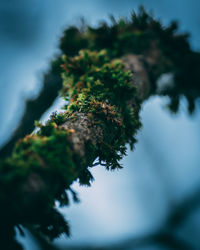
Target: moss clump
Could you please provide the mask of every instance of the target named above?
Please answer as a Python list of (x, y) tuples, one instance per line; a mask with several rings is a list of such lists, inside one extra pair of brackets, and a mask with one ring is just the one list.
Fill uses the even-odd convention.
[(130, 53), (137, 54), (146, 54), (152, 49), (152, 45), (156, 45), (158, 49), (160, 49), (168, 61), (166, 59), (165, 65), (161, 65), (167, 70), (167, 64), (170, 65), (174, 62), (180, 61), (180, 57), (189, 51), (190, 47), (187, 39), (189, 34), (177, 34), (178, 26), (176, 22), (172, 22), (168, 27), (164, 27), (161, 22), (157, 20), (142, 7), (140, 7), (137, 13), (132, 11), (130, 18), (121, 18), (117, 20), (112, 16), (110, 24), (102, 22), (96, 27), (87, 26), (85, 29), (79, 29), (76, 27), (70, 27), (64, 31), (63, 36), (60, 41), (60, 47), (64, 54), (71, 56), (77, 55), (80, 49), (100, 50), (105, 49), (107, 50), (110, 57), (114, 58), (124, 56), (122, 55)]
[[(120, 166), (118, 162), (125, 153), (125, 143), (129, 143), (132, 148), (136, 140), (134, 136), (140, 125), (138, 114), (139, 106), (139, 102), (136, 96), (136, 89), (132, 83), (132, 73), (129, 71), (125, 71), (122, 61), (109, 59), (109, 54), (106, 50), (98, 51), (81, 50), (78, 56), (72, 57), (63, 56), (64, 63), (62, 66), (64, 70), (63, 77), (63, 83), (64, 87), (62, 93), (64, 97), (70, 100), (69, 104), (66, 108), (68, 113), (72, 114), (75, 112), (85, 112), (91, 117), (97, 117), (99, 122), (104, 127), (106, 123), (106, 131), (115, 130), (117, 136), (110, 142), (108, 134), (101, 145), (101, 149), (98, 156), (100, 161), (104, 161), (107, 168), (113, 169)], [(129, 105), (131, 98), (137, 105), (137, 109), (130, 105)]]
[[(1, 213), (8, 215), (12, 214), (14, 218), (12, 222), (15, 226), (19, 223), (24, 226), (29, 225), (34, 225), (38, 230), (51, 238), (57, 237), (62, 233), (69, 235), (69, 228), (67, 223), (63, 217), (54, 209), (55, 201), (58, 201), (62, 205), (69, 205), (69, 199), (66, 190), (70, 191), (70, 184), (77, 178), (78, 172), (78, 167), (73, 160), (73, 153), (67, 141), (71, 131), (60, 129), (52, 122), (42, 126), (37, 134), (27, 136), (18, 142), (11, 157), (0, 163), (0, 170), (1, 174), (0, 183), (1, 187), (0, 198), (4, 203), (1, 209)], [(9, 220), (5, 222), (9, 224)]]
[(113, 16), (110, 23), (102, 22), (96, 27), (89, 26), (79, 29), (76, 27), (70, 27), (64, 31), (63, 36), (60, 41), (60, 48), (64, 54), (71, 56), (77, 55), (80, 49), (87, 49), (95, 51), (106, 49), (110, 58), (118, 58), (129, 53), (141, 55), (148, 57), (155, 53), (157, 57), (156, 62), (149, 70), (149, 76), (151, 80), (151, 87), (150, 85), (151, 94), (155, 94), (157, 89), (156, 80), (164, 73), (173, 73), (174, 77), (173, 87), (167, 87), (159, 94), (169, 96), (171, 101), (169, 106), (172, 111), (177, 112), (181, 95), (183, 95), (187, 98), (189, 111), (193, 113), (195, 106), (195, 101), (200, 95), (199, 68), (200, 70), (200, 53), (192, 51), (189, 44), (187, 33), (178, 33), (178, 24), (174, 21), (168, 26), (164, 27), (160, 20), (157, 20), (141, 6), (136, 14), (136, 12), (132, 12), (130, 18), (125, 18), (115, 19)]

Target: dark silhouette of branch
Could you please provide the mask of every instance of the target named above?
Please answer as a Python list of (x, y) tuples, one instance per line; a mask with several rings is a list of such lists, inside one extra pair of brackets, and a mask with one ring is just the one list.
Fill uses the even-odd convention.
[(178, 204), (174, 207), (172, 209), (165, 221), (165, 222), (158, 231), (142, 236), (138, 237), (134, 237), (131, 239), (121, 242), (102, 247), (101, 246), (97, 247), (91, 246), (70, 246), (66, 245), (62, 247), (59, 247), (50, 242), (45, 238), (41, 235), (36, 232), (31, 231), (39, 244), (40, 244), (41, 248), (45, 250), (48, 246), (52, 250), (60, 250), (64, 249), (77, 250), (110, 250), (114, 249), (119, 250), (123, 250), (135, 248), (139, 247), (143, 247), (153, 245), (159, 245), (165, 247), (169, 249), (186, 250), (193, 250), (197, 249), (196, 247), (182, 237), (181, 237), (176, 234), (176, 230), (183, 224), (187, 221), (187, 220), (196, 210), (200, 208), (200, 188), (197, 188), (192, 194), (185, 198)]
[(126, 241), (108, 245), (106, 246), (94, 246), (88, 245), (82, 246), (71, 246), (67, 245), (63, 246), (57, 246), (51, 243), (50, 243), (41, 236), (42, 237), (39, 237), (34, 234), (34, 235), (42, 250), (50, 249), (51, 250), (105, 250), (121, 250), (136, 249), (140, 247), (159, 246), (164, 247), (164, 249), (177, 250), (194, 250), (196, 249), (192, 244), (181, 238), (171, 233), (167, 232), (157, 232), (159, 233), (152, 234), (145, 236), (138, 237), (131, 240)]
[(200, 206), (200, 188), (197, 188), (190, 196), (185, 198), (182, 202), (174, 207), (171, 214), (169, 215), (168, 222), (169, 227), (175, 228), (173, 227), (178, 227), (183, 223), (184, 223), (186, 219), (196, 211)]
[(57, 59), (53, 61), (50, 70), (44, 75), (43, 80), (43, 84), (42, 89), (39, 94), (36, 98), (32, 100), (28, 100), (26, 103), (24, 114), (18, 126), (11, 137), (11, 138), (0, 150), (0, 158), (4, 158), (9, 155), (12, 151), (15, 144), (17, 140), (32, 132), (35, 126), (34, 127), (34, 122), (35, 120), (39, 120), (42, 115), (52, 104), (58, 95), (58, 91), (61, 89), (62, 85), (62, 80), (60, 74), (61, 70), (60, 67), (60, 63), (61, 59), (57, 57)]

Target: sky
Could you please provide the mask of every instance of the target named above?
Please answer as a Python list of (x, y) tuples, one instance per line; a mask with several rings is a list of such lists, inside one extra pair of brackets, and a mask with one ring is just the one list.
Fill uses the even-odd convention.
[[(91, 188), (83, 188), (75, 184), (74, 188), (78, 191), (82, 202), (63, 210), (66, 217), (70, 222), (73, 236), (70, 240), (62, 239), (55, 243), (60, 244), (105, 244), (128, 238), (146, 232), (154, 230), (162, 224), (173, 205), (191, 192), (196, 186), (200, 180), (199, 157), (200, 140), (199, 127), (200, 115), (199, 108), (191, 118), (186, 111), (186, 101), (182, 97), (181, 110), (178, 115), (172, 115), (165, 107), (167, 100), (164, 98), (154, 97), (144, 103), (141, 114), (143, 127), (138, 136), (138, 143), (134, 152), (128, 152), (128, 156), (123, 159), (124, 169), (116, 172), (108, 172), (101, 168), (94, 169), (95, 181)], [(200, 35), (199, 31), (200, 21), (199, 11), (200, 5), (199, 0), (149, 0), (143, 1), (137, 0), (133, 1), (121, 0), (76, 0), (72, 1), (62, 0), (17, 0), (1, 0), (0, 5), (0, 90), (0, 146), (5, 142), (18, 123), (23, 112), (25, 100), (36, 96), (40, 89), (43, 72), (48, 68), (49, 61), (58, 52), (57, 48), (58, 40), (64, 28), (68, 25), (80, 23), (80, 17), (84, 17), (90, 24), (96, 25), (100, 19), (108, 19), (108, 15), (112, 14), (116, 17), (123, 16), (127, 17), (132, 10), (143, 4), (166, 24), (175, 19), (179, 21), (181, 31), (187, 31), (191, 34), (190, 43), (195, 50), (200, 50)], [(52, 109), (48, 111), (43, 119), (61, 104), (57, 99)], [(36, 248), (29, 239), (25, 241), (26, 249)]]

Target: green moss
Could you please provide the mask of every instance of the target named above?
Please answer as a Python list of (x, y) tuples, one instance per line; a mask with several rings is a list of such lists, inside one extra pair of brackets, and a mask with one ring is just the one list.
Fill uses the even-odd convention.
[[(194, 111), (195, 105), (195, 101), (200, 95), (199, 71), (200, 59), (200, 53), (192, 51), (189, 44), (187, 33), (178, 33), (178, 27), (177, 23), (173, 21), (167, 26), (163, 26), (160, 20), (156, 20), (151, 13), (148, 12), (141, 6), (137, 12), (132, 12), (130, 18), (120, 18), (117, 20), (113, 17), (111, 17), (110, 23), (102, 22), (96, 27), (86, 26), (80, 29), (73, 27), (71, 27), (65, 30), (60, 42), (60, 47), (63, 53), (69, 56), (73, 56), (77, 55), (80, 49), (88, 49), (94, 51), (106, 50), (110, 58), (118, 58), (129, 53), (143, 55), (146, 57), (154, 51), (156, 51), (158, 57), (157, 62), (148, 72), (151, 82), (150, 90), (151, 94), (155, 94), (157, 90), (156, 82), (159, 76), (160, 76), (164, 73), (172, 72), (174, 75), (173, 87), (168, 87), (162, 91), (161, 95), (165, 95), (170, 97), (171, 102), (169, 106), (172, 111), (176, 112), (178, 109), (181, 95), (184, 95), (188, 102), (188, 109), (190, 113)], [(86, 67), (90, 65), (85, 59)]]
[[(173, 88), (162, 93), (170, 96), (172, 100), (172, 109), (177, 110), (181, 93), (186, 94), (191, 111), (194, 107), (194, 100), (199, 94), (199, 85), (194, 85), (192, 91), (188, 85), (189, 78), (186, 70), (189, 66), (195, 78), (199, 74), (196, 66), (199, 61), (199, 55), (191, 53), (187, 40), (187, 35), (176, 35), (176, 24), (172, 23), (169, 27), (165, 28), (142, 8), (138, 14), (133, 13), (130, 19), (120, 19), (116, 21), (113, 17), (111, 25), (104, 23), (95, 28), (90, 27), (80, 30), (74, 27), (67, 28), (62, 37), (60, 47), (65, 55), (56, 59), (52, 64), (51, 74), (56, 76), (62, 72), (63, 86), (61, 92), (64, 99), (68, 101), (62, 113), (53, 113), (45, 125), (35, 122), (39, 129), (35, 134), (29, 135), (19, 141), (16, 146), (10, 158), (0, 161), (0, 198), (3, 202), (1, 208), (1, 214), (8, 214), (6, 223), (10, 223), (11, 227), (20, 224), (25, 225), (32, 225), (45, 235), (52, 239), (63, 233), (69, 235), (69, 228), (67, 222), (55, 209), (55, 201), (59, 202), (60, 206), (69, 205), (68, 193), (71, 193), (77, 202), (77, 195), (71, 189), (70, 185), (77, 180), (83, 185), (90, 185), (93, 178), (90, 172), (94, 159), (98, 159), (99, 163), (109, 169), (121, 168), (120, 161), (126, 153), (127, 142), (132, 149), (136, 142), (136, 134), (141, 125), (139, 117), (140, 104), (137, 93), (132, 81), (132, 73), (125, 70), (123, 63), (118, 58), (129, 53), (140, 54), (145, 56), (150, 53), (153, 45), (161, 52), (158, 59), (159, 63), (149, 70), (149, 75), (152, 81), (151, 86), (152, 93), (156, 90), (155, 81), (158, 76), (165, 72), (173, 71), (175, 75), (175, 84)], [(85, 142), (85, 160), (83, 164), (81, 158), (74, 152), (70, 143), (70, 136), (76, 131), (63, 129), (61, 125), (70, 120), (70, 122), (76, 121), (79, 112), (86, 114), (94, 126), (101, 128), (103, 132), (101, 142), (94, 144), (90, 141)], [(45, 186), (36, 196), (30, 194), (30, 189), (37, 189), (37, 185)], [(182, 58), (188, 59), (189, 64)]]
[[(121, 60), (111, 58), (106, 50), (98, 51), (81, 50), (78, 56), (73, 57), (63, 56), (63, 66), (64, 71), (62, 75), (64, 88), (63, 88), (62, 93), (63, 97), (69, 97), (70, 101), (66, 112), (70, 114), (77, 112), (85, 112), (91, 117), (98, 117), (98, 124), (107, 127), (103, 129), (107, 132), (98, 152), (98, 155), (100, 162), (104, 163), (108, 169), (113, 169), (121, 167), (119, 161), (125, 153), (125, 144), (128, 143), (133, 147), (133, 145), (136, 141), (135, 136), (137, 130), (140, 126), (138, 112), (140, 104), (136, 96), (136, 88), (131, 84), (132, 78), (132, 73), (129, 71), (125, 71), (124, 66)], [(117, 135), (115, 139), (109, 142), (109, 137), (107, 134), (114, 129)], [(128, 104), (131, 99), (135, 99), (134, 103), (137, 103), (137, 109), (136, 110)]]
[[(69, 204), (69, 199), (67, 191), (71, 191), (70, 185), (77, 179), (81, 185), (90, 185), (93, 178), (89, 169), (93, 164), (94, 159), (98, 158), (101, 165), (103, 165), (108, 169), (122, 168), (119, 162), (125, 153), (126, 149), (125, 144), (128, 143), (132, 146), (135, 141), (135, 135), (140, 125), (138, 113), (140, 103), (137, 103), (135, 87), (131, 85), (132, 73), (124, 69), (123, 63), (119, 60), (113, 60), (106, 50), (98, 51), (81, 50), (78, 56), (72, 57), (64, 56), (62, 67), (63, 88), (61, 92), (64, 98), (70, 102), (62, 113), (53, 113), (48, 121), (44, 125), (39, 122), (34, 122), (39, 129), (35, 134), (29, 135), (18, 141), (11, 157), (0, 163), (0, 172), (4, 177), (0, 177), (1, 190), (0, 195), (7, 205), (12, 203), (12, 199), (17, 199), (19, 204), (20, 210), (25, 211), (22, 219), (18, 208), (14, 205), (10, 208), (15, 214), (17, 220), (16, 224), (38, 224), (37, 229), (51, 238), (56, 237), (61, 233), (69, 234), (69, 230), (67, 224), (63, 218), (59, 216), (54, 208), (55, 202), (58, 201), (61, 206)], [(75, 131), (72, 129), (65, 130), (60, 126), (70, 119), (70, 121), (76, 120), (76, 114), (80, 112), (86, 114), (94, 125), (102, 127), (103, 135), (102, 141), (95, 145), (88, 141), (85, 146), (86, 155), (83, 164), (78, 155), (73, 152), (70, 142), (70, 137)], [(27, 198), (22, 191), (22, 187), (28, 190), (34, 188), (32, 181), (29, 183), (30, 178), (36, 181), (41, 186), (46, 188), (34, 198)], [(132, 98), (138, 109), (128, 104)], [(49, 221), (49, 214), (56, 219)], [(42, 206), (38, 211), (38, 203)], [(10, 196), (6, 197), (5, 194), (9, 192)], [(76, 201), (75, 193), (72, 192)], [(13, 186), (17, 187), (13, 190)]]

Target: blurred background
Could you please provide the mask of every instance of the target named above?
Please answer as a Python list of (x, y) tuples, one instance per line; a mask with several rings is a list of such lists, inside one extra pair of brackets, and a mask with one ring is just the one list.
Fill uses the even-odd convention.
[[(124, 169), (108, 173), (103, 167), (97, 167), (92, 170), (95, 180), (90, 188), (81, 187), (74, 183), (74, 189), (78, 192), (81, 202), (61, 210), (70, 222), (72, 235), (69, 239), (62, 237), (54, 242), (56, 249), (86, 249), (100, 247), (107, 249), (150, 249), (169, 249), (168, 243), (162, 245), (159, 240), (165, 231), (169, 231), (177, 243), (184, 247), (179, 249), (200, 249), (200, 150), (200, 100), (193, 115), (187, 114), (186, 101), (182, 96), (180, 111), (176, 114), (171, 114), (166, 107), (168, 99), (154, 96), (143, 104), (141, 115), (143, 127), (137, 136), (138, 140), (134, 152), (128, 151), (127, 155), (122, 162)], [(19, 123), (24, 112), (26, 99), (36, 98), (41, 89), (43, 73), (48, 70), (50, 60), (58, 53), (58, 42), (64, 28), (70, 25), (80, 25), (82, 16), (91, 25), (97, 25), (100, 20), (108, 20), (109, 15), (128, 17), (132, 10), (136, 10), (141, 3), (166, 25), (172, 20), (177, 20), (180, 25), (180, 31), (188, 31), (191, 35), (190, 42), (193, 50), (200, 51), (200, 17), (199, 13), (200, 5), (199, 0), (106, 0), (76, 0), (72, 1), (64, 0), (28, 0), (1, 0), (0, 5), (0, 141), (0, 148), (6, 143)], [(25, 237), (17, 236), (25, 250), (36, 250), (42, 249), (38, 241), (27, 232)], [(53, 105), (42, 117), (42, 121), (46, 120), (52, 111), (59, 110), (63, 104), (58, 97)], [(172, 241), (172, 237), (170, 239), (166, 238), (166, 242)]]

